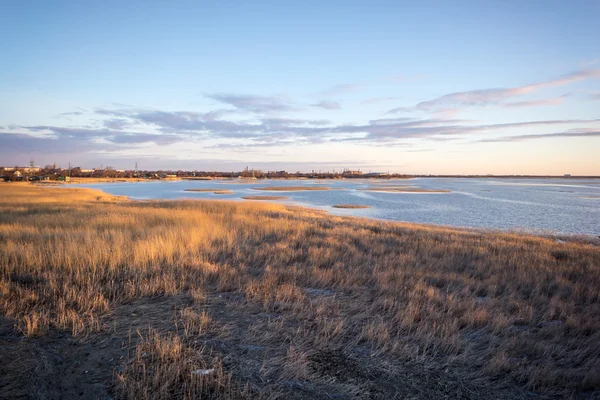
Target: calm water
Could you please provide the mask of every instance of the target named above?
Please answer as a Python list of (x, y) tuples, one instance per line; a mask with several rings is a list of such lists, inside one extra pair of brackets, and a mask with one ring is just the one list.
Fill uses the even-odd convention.
[[(221, 199), (245, 201), (240, 196), (255, 195), (283, 195), (289, 198), (279, 203), (300, 205), (327, 210), (332, 214), (465, 227), (477, 227), (545, 233), (600, 235), (600, 180), (586, 179), (448, 179), (419, 178), (417, 179), (392, 181), (342, 180), (311, 181), (303, 180), (263, 180), (240, 184), (235, 181), (163, 181), (136, 183), (117, 183), (78, 185), (102, 190), (111, 194), (128, 196), (134, 199)], [(431, 194), (415, 193), (393, 193), (361, 191), (357, 189), (380, 185), (412, 186), (431, 189), (446, 189), (452, 192)], [(289, 192), (274, 192), (253, 190), (253, 188), (264, 186), (305, 186), (319, 185), (344, 190)], [(224, 195), (183, 191), (191, 188), (215, 188), (232, 190), (234, 194)], [(337, 209), (330, 206), (336, 204), (348, 204), (369, 205), (370, 209)]]

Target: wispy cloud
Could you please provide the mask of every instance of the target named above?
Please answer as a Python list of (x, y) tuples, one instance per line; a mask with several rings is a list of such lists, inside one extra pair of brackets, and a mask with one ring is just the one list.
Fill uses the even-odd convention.
[(478, 142), (512, 142), (536, 139), (553, 138), (562, 138), (585, 137), (600, 137), (600, 129), (588, 129), (585, 128), (581, 129), (576, 129), (563, 132), (552, 133), (523, 135), (509, 136), (499, 138), (495, 138), (479, 140)]
[(541, 88), (561, 86), (583, 80), (600, 78), (600, 69), (588, 69), (584, 70), (575, 71), (558, 78), (534, 84), (510, 88), (493, 88), (456, 92), (448, 94), (429, 100), (420, 102), (413, 107), (398, 107), (390, 110), (386, 113), (394, 113), (406, 111), (435, 111), (441, 108), (448, 108), (466, 106), (478, 106), (497, 105), (511, 98), (530, 94)]
[(107, 142), (117, 144), (121, 143), (136, 144), (146, 143), (169, 144), (184, 140), (181, 135), (157, 134), (147, 133), (118, 131), (106, 129), (98, 129), (76, 128), (49, 126), (23, 126), (22, 128), (32, 132), (41, 132), (46, 133), (45, 139), (59, 139), (64, 141), (66, 139), (81, 141), (103, 140)]
[(536, 100), (528, 101), (511, 102), (500, 105), (505, 108), (519, 108), (534, 107), (541, 106), (556, 105), (560, 104), (564, 101), (564, 97), (555, 97), (557, 98), (552, 98)]
[[(329, 143), (353, 143), (372, 146), (407, 146), (407, 139), (424, 139), (430, 141), (464, 139), (473, 135), (535, 127), (546, 128), (562, 125), (578, 125), (587, 124), (586, 128), (562, 133), (564, 137), (581, 136), (597, 136), (598, 129), (594, 128), (600, 120), (552, 120), (526, 121), (497, 124), (479, 124), (474, 121), (447, 117), (427, 118), (388, 118), (374, 119), (362, 124), (336, 124), (326, 120), (287, 118), (259, 115), (247, 120), (225, 119), (225, 114), (219, 110), (208, 112), (184, 111), (168, 111), (133, 108), (129, 109), (99, 109), (96, 114), (104, 117), (102, 128), (88, 127), (68, 127), (40, 125), (11, 127), (11, 131), (2, 133), (0, 140), (3, 148), (1, 154), (20, 153), (48, 150), (58, 154), (69, 153), (124, 154), (144, 148), (153, 148), (153, 145), (164, 146), (179, 143), (194, 145), (201, 143), (218, 148), (245, 151), (254, 149)], [(535, 138), (559, 136), (557, 134), (515, 136), (505, 139), (494, 139), (490, 141), (525, 140)]]
[(326, 100), (315, 104), (311, 104), (311, 106), (316, 107), (317, 107), (329, 110), (336, 110), (341, 109), (341, 105), (339, 102)]
[(231, 105), (240, 110), (243, 110), (255, 113), (261, 113), (281, 112), (294, 111), (297, 109), (291, 105), (288, 99), (281, 97), (273, 97), (250, 95), (242, 95), (218, 93), (216, 94), (208, 94), (205, 96), (223, 103)]
[(60, 117), (74, 116), (78, 116), (83, 115), (83, 112), (79, 111), (75, 111), (73, 112), (66, 112), (58, 114), (56, 115)]
[(373, 104), (377, 104), (390, 101), (395, 100), (398, 98), (396, 97), (381, 97), (377, 98), (372, 98), (366, 99), (361, 102), (361, 104), (369, 105)]

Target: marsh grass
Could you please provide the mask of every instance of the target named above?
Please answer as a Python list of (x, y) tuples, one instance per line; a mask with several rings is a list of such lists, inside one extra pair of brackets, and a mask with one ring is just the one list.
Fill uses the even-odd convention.
[[(74, 337), (92, 338), (110, 331), (120, 310), (144, 299), (163, 299), (178, 311), (157, 318), (174, 321), (169, 330), (158, 330), (149, 325), (136, 336), (130, 356), (108, 385), (110, 393), (123, 398), (271, 398), (283, 395), (375, 398), (408, 397), (526, 397), (530, 395), (583, 398), (600, 395), (600, 250), (596, 243), (575, 240), (558, 243), (554, 239), (507, 233), (486, 233), (439, 227), (330, 216), (309, 210), (268, 203), (192, 201), (159, 201), (135, 202), (91, 190), (0, 184), (0, 312), (15, 323), (15, 331), (36, 343), (52, 331), (66, 332)], [(22, 371), (7, 370), (6, 374), (22, 380)]]

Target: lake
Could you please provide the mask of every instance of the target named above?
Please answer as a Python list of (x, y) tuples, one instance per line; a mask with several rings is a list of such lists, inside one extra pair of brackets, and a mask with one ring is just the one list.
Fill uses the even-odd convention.
[[(455, 178), (416, 178), (408, 180), (259, 180), (241, 183), (237, 180), (220, 180), (208, 181), (190, 180), (87, 184), (76, 186), (99, 189), (111, 194), (128, 196), (133, 199), (214, 199), (243, 201), (242, 196), (270, 195), (287, 196), (287, 200), (275, 201), (284, 204), (292, 204), (326, 210), (333, 215), (348, 215), (388, 220), (465, 227), (488, 228), (547, 234), (575, 234), (600, 236), (600, 179), (491, 179)], [(410, 186), (414, 189), (449, 190), (449, 193), (412, 193), (369, 191), (364, 189), (375, 187), (383, 189), (387, 186)], [(253, 189), (268, 186), (320, 186), (338, 190), (276, 192)], [(189, 192), (184, 189), (207, 189), (232, 190), (233, 194), (217, 194), (205, 192)], [(372, 207), (363, 209), (340, 209), (331, 207), (337, 204), (366, 205)]]

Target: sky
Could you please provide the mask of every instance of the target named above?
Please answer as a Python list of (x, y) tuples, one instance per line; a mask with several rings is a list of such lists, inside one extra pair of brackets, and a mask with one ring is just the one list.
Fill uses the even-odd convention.
[(454, 1), (196, 1), (54, 1), (0, 0), (0, 165), (48, 164), (133, 169), (137, 161), (140, 169), (239, 170), (245, 167), (267, 170), (310, 171), (353, 170), (415, 174), (471, 174), (600, 175), (600, 0)]

